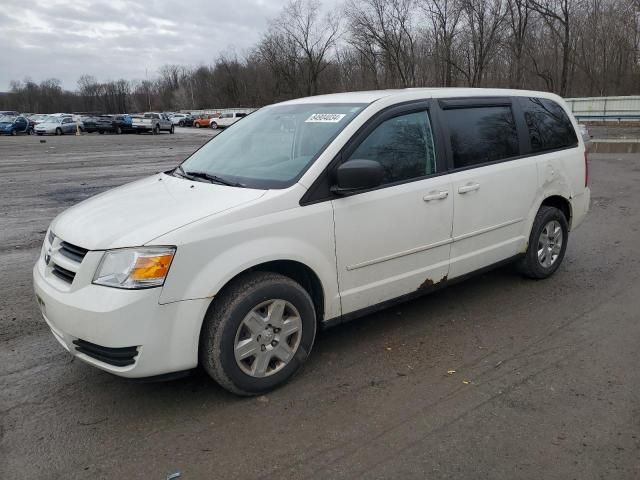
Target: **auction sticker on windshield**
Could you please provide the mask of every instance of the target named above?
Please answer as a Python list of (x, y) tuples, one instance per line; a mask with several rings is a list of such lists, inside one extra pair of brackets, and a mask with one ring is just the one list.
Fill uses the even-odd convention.
[(304, 123), (337, 123), (347, 115), (343, 114), (339, 114), (317, 113), (311, 115)]

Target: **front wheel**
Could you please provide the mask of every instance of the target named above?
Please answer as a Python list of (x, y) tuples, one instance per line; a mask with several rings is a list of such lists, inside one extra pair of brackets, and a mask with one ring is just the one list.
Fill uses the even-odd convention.
[(218, 129), (218, 124), (216, 122), (212, 122), (211, 124), (211, 128), (215, 130), (216, 129)]
[(122, 128), (120, 126), (116, 126), (115, 131), (115, 133), (119, 135), (122, 134)]
[(55, 135), (59, 135), (58, 136), (63, 134), (62, 130), (60, 129), (62, 128), (56, 128), (55, 133)]
[(316, 331), (316, 319), (313, 301), (306, 290), (290, 278), (270, 272), (251, 272), (234, 279), (213, 302), (205, 318), (200, 338), (199, 356), (201, 364), (210, 376), (224, 388), (233, 393), (246, 396), (262, 394), (278, 387), (291, 378), (307, 359), (314, 342)]
[(175, 130), (175, 127), (172, 125), (169, 132), (170, 134), (174, 134)]
[(159, 125), (157, 125), (153, 128), (152, 133), (154, 135), (158, 135), (160, 133), (160, 129)]
[(566, 217), (559, 209), (548, 206), (542, 206), (535, 217), (525, 257), (521, 260), (519, 265), (522, 272), (527, 277), (535, 279), (543, 279), (552, 275), (559, 267), (565, 255), (568, 237), (568, 223)]
[(11, 136), (17, 136), (17, 132), (15, 129), (11, 131)]

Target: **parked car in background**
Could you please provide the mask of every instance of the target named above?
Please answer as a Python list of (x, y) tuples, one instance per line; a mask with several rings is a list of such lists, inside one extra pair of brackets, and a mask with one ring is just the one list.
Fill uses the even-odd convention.
[(174, 133), (175, 126), (164, 113), (154, 112), (147, 112), (142, 115), (137, 115), (131, 116), (132, 120), (132, 128), (138, 133), (147, 132), (151, 132), (156, 135), (162, 131), (167, 131), (172, 134)]
[(86, 116), (82, 116), (82, 118), (84, 129), (85, 132), (90, 133), (96, 132), (98, 131), (97, 126), (97, 120), (99, 116), (100, 115), (84, 115)]
[(15, 111), (0, 111), (0, 116), (19, 116), (20, 114), (19, 112)]
[(197, 116), (197, 117), (193, 119), (193, 126), (197, 128), (201, 128), (205, 127), (206, 128), (210, 127), (212, 117), (213, 118), (217, 118), (217, 116), (211, 115), (202, 114)]
[[(555, 94), (519, 90), (442, 88), (343, 93), (294, 100), (262, 108), (201, 147), (179, 166), (88, 199), (59, 215), (50, 226), (33, 272), (36, 299), (55, 339), (71, 354), (94, 367), (125, 377), (156, 376), (195, 368), (198, 364), (225, 389), (240, 395), (260, 395), (285, 383), (307, 361), (319, 328), (338, 324), (437, 289), (499, 265), (515, 261), (524, 276), (534, 279), (549, 278), (561, 266), (572, 231), (583, 222), (590, 205), (587, 157), (582, 137), (566, 103)], [(539, 287), (532, 286), (531, 295), (538, 300)]]
[(116, 115), (101, 115), (94, 118), (95, 126), (91, 128), (101, 134), (107, 132), (119, 134), (134, 131), (132, 124), (133, 120), (131, 116), (126, 114), (120, 114)]
[(33, 125), (25, 116), (19, 115), (16, 116), (12, 115), (0, 115), (0, 134), (9, 135), (27, 134), (30, 135), (33, 133)]
[(179, 127), (192, 126), (194, 122), (193, 117), (189, 114), (176, 113), (171, 116), (170, 115), (170, 119), (174, 125), (181, 126)]
[(38, 125), (36, 124), (40, 123), (45, 120), (48, 116), (48, 114), (35, 114), (27, 118), (35, 125)]
[(57, 135), (70, 134), (75, 134), (80, 128), (79, 124), (71, 116), (51, 115), (42, 122), (36, 125), (34, 130), (37, 135), (53, 134)]
[(210, 127), (214, 129), (221, 128), (225, 128), (231, 125), (247, 115), (247, 113), (239, 112), (228, 112), (226, 113), (222, 113), (217, 119), (212, 119), (210, 123)]

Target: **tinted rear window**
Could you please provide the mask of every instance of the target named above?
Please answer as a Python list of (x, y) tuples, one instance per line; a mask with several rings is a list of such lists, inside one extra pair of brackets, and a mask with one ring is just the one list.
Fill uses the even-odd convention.
[(562, 148), (569, 148), (577, 146), (577, 137), (573, 126), (564, 109), (554, 101), (548, 99), (534, 98), (523, 98), (522, 102), (525, 118), (529, 133), (531, 144), (532, 152), (538, 152)]
[(518, 139), (515, 122), (511, 107), (507, 106), (490, 106), (486, 107), (458, 108), (444, 110), (444, 116), (449, 130), (453, 159), (455, 168), (461, 168), (499, 160), (519, 155)]

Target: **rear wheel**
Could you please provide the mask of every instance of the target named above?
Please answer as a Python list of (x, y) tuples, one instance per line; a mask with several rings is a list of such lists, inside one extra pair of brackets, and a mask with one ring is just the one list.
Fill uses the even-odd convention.
[(17, 132), (15, 129), (11, 131), (11, 136), (17, 136)]
[(201, 126), (199, 123), (195, 123), (195, 127), (198, 128), (202, 127)]
[(212, 122), (211, 124), (211, 128), (214, 129), (218, 129), (218, 124), (216, 122)]
[(314, 305), (306, 290), (290, 278), (270, 272), (250, 272), (234, 280), (216, 299), (207, 313), (201, 333), (199, 353), (201, 364), (211, 377), (227, 390), (238, 395), (257, 395), (277, 388), (294, 375), (306, 360), (313, 345), (316, 331), (316, 321)]
[(185, 125), (186, 124), (182, 121), (181, 120), (178, 124), (180, 127), (184, 127)]
[(63, 133), (61, 129), (62, 128), (56, 128), (55, 133), (55, 135), (62, 135)]
[(568, 237), (568, 223), (566, 217), (559, 209), (548, 206), (542, 206), (538, 212), (534, 221), (529, 240), (528, 248), (524, 258), (520, 262), (519, 266), (525, 276), (535, 279), (543, 279), (552, 275), (559, 267), (565, 255)]
[(160, 129), (159, 125), (157, 125), (153, 128), (152, 132), (154, 135), (158, 135), (160, 133)]
[(119, 135), (122, 134), (122, 128), (120, 126), (116, 126), (115, 131), (115, 133)]
[(169, 131), (170, 134), (174, 134), (175, 130), (175, 127), (172, 125)]

